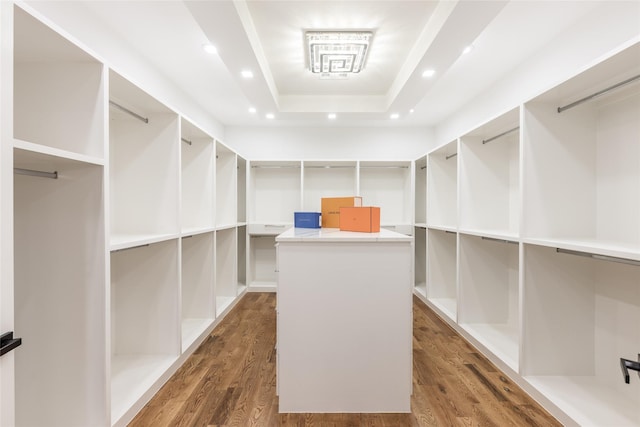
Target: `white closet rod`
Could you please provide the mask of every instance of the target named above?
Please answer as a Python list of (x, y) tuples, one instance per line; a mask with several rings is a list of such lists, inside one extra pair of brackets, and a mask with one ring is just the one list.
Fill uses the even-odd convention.
[(624, 258), (596, 254), (585, 252), (576, 251), (559, 248), (555, 248), (557, 252), (567, 254), (585, 257), (596, 259), (600, 260), (609, 261), (631, 265), (636, 266), (640, 266), (640, 261)]
[(324, 166), (320, 165), (306, 165), (303, 167), (308, 168), (316, 168), (321, 169), (325, 168), (329, 169), (334, 168), (338, 169), (341, 168), (350, 168), (352, 169), (356, 167), (355, 165), (328, 165)]
[(517, 131), (521, 128), (519, 126), (512, 129), (506, 131), (500, 134), (482, 141), (482, 144), (485, 144), (495, 140), (513, 132)]
[(628, 84), (636, 80), (640, 79), (640, 74), (606, 88), (588, 96), (580, 99), (576, 101), (565, 106), (559, 107), (557, 108), (557, 112), (560, 113), (592, 99), (604, 94), (605, 93), (623, 86)]
[(188, 140), (185, 138), (181, 138), (181, 141), (189, 145), (192, 145), (192, 141)]
[(517, 241), (513, 241), (511, 240), (494, 238), (483, 236), (482, 235), (481, 239), (489, 241), (492, 241), (501, 243), (516, 244), (517, 246), (518, 242)]
[(420, 169), (423, 170), (427, 168), (427, 166), (421, 166)]
[(138, 114), (110, 100), (109, 105), (114, 107), (128, 114), (145, 123), (149, 123), (149, 119)]
[(450, 160), (449, 159), (454, 157), (458, 155), (458, 153), (454, 153), (454, 154), (449, 155), (445, 157), (446, 160)]
[(22, 175), (25, 175), (38, 177), (54, 179), (58, 179), (58, 173), (57, 171), (51, 172), (46, 172), (34, 170), (18, 168), (14, 168), (14, 173)]

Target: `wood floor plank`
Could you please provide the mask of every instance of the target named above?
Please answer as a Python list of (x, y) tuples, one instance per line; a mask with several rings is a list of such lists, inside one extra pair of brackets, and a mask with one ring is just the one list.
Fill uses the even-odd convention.
[(413, 381), (412, 412), (407, 414), (279, 414), (276, 392), (276, 295), (271, 293), (247, 293), (176, 373), (130, 423), (131, 427), (193, 426), (254, 427), (315, 427), (367, 427), (512, 426), (561, 426), (556, 420), (418, 299), (414, 298), (413, 359)]

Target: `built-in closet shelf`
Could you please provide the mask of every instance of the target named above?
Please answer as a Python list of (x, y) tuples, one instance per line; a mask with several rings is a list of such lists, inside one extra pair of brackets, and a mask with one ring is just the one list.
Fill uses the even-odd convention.
[(104, 166), (104, 159), (76, 153), (39, 144), (29, 142), (17, 139), (14, 139), (14, 161), (17, 167), (27, 167), (31, 161), (36, 165), (43, 164), (41, 162), (44, 158), (37, 155), (40, 155), (83, 163)]
[(206, 332), (208, 328), (212, 326), (214, 320), (210, 318), (187, 318), (182, 320), (182, 348), (184, 352), (203, 335), (202, 334)]
[(112, 235), (110, 241), (110, 250), (113, 251), (136, 248), (142, 246), (147, 246), (151, 244), (177, 239), (180, 236), (177, 234), (128, 234), (124, 235)]
[(215, 193), (214, 183), (215, 173), (215, 144), (214, 139), (182, 117), (180, 124), (181, 142), (180, 146), (181, 152), (181, 220), (182, 228), (214, 228), (215, 211), (214, 207)]
[(461, 327), (470, 335), (488, 350), (505, 363), (512, 369), (517, 372), (519, 364), (519, 332), (518, 327), (501, 323), (497, 324), (485, 323), (460, 323)]
[(632, 260), (640, 262), (640, 246), (633, 244), (622, 245), (618, 242), (608, 242), (598, 239), (579, 239), (523, 238), (522, 241), (526, 243), (555, 248), (559, 248), (564, 250), (580, 252), (586, 255), (592, 254), (598, 256), (612, 257)]
[(403, 234), (408, 235), (413, 235), (414, 227), (412, 224), (389, 224), (381, 223), (381, 228), (383, 228)]
[(276, 235), (280, 234), (290, 228), (294, 226), (293, 222), (289, 223), (280, 223), (258, 224), (247, 224), (247, 231), (249, 235)]
[(427, 232), (425, 227), (416, 226), (413, 233), (414, 237), (414, 290), (418, 292), (422, 297), (426, 298), (427, 284), (427, 259), (426, 234)]
[(427, 228), (431, 230), (437, 230), (449, 233), (457, 233), (458, 231), (457, 227), (456, 226), (442, 225), (431, 224), (427, 224)]
[[(456, 298), (443, 298), (431, 297), (427, 296), (427, 300), (438, 310), (439, 310), (441, 314), (445, 316), (452, 321), (455, 322), (457, 317), (457, 302)], [(426, 291), (429, 292), (429, 290)]]
[(117, 424), (126, 413), (132, 407), (162, 378), (177, 359), (177, 357), (150, 355), (122, 355), (111, 358), (111, 418), (112, 424)]
[(430, 229), (427, 232), (427, 299), (446, 316), (456, 322), (458, 315), (457, 265), (457, 233), (440, 230)]
[(237, 224), (235, 223), (226, 223), (224, 224), (220, 224), (215, 227), (215, 229), (219, 231), (222, 230), (226, 230), (233, 229), (237, 227)]
[(415, 227), (420, 228), (426, 229), (427, 228), (427, 224), (425, 223), (418, 223), (414, 224)]

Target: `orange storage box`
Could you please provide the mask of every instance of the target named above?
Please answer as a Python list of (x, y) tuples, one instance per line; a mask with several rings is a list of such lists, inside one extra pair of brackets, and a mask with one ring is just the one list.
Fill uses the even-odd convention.
[(362, 206), (362, 197), (356, 196), (353, 197), (322, 198), (321, 199), (321, 224), (323, 228), (340, 228), (340, 207), (349, 207)]
[(342, 207), (340, 210), (339, 224), (340, 222), (340, 230), (345, 231), (368, 232), (380, 232), (380, 207)]

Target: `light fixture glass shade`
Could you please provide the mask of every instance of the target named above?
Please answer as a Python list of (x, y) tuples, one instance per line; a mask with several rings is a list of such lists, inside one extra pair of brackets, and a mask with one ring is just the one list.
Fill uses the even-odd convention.
[(307, 46), (309, 65), (310, 71), (314, 73), (331, 74), (358, 73), (364, 68), (367, 55), (373, 34), (371, 31), (305, 31), (305, 38)]

